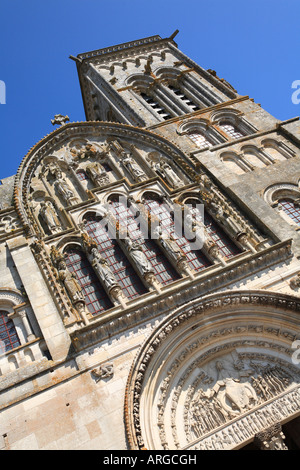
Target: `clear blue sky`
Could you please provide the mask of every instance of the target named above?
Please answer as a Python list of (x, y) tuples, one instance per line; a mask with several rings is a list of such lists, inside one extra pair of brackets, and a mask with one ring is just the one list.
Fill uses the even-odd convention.
[(300, 105), (291, 103), (292, 82), (300, 79), (299, 61), (300, 39), (300, 0), (134, 0), (0, 0), (1, 29), (0, 34), (0, 79), (6, 83), (6, 105), (0, 104), (0, 156), (1, 160), (0, 179), (15, 174), (22, 159), (34, 144), (54, 129), (50, 121), (56, 113), (67, 114), (72, 122), (85, 120), (75, 63), (68, 56), (157, 34), (163, 37), (169, 37), (176, 29), (180, 31), (175, 40), (181, 50), (203, 67), (216, 70), (219, 76), (226, 79), (243, 95), (248, 95), (278, 119), (284, 120), (300, 115)]

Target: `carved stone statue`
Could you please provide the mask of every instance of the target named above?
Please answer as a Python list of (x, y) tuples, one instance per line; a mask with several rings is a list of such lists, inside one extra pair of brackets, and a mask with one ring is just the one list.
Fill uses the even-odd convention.
[(188, 223), (188, 228), (189, 226), (194, 233), (196, 237), (195, 248), (203, 250), (207, 255), (213, 259), (213, 261), (220, 261), (224, 266), (226, 262), (225, 257), (222, 256), (218, 247), (216, 243), (209, 234), (208, 230), (207, 230), (203, 221), (202, 220), (198, 220), (190, 214), (186, 214), (186, 220)]
[(154, 231), (154, 235), (158, 240), (161, 245), (165, 250), (171, 258), (177, 261), (178, 260), (183, 256), (185, 256), (184, 254), (176, 242), (172, 235), (171, 235), (165, 230), (163, 228), (160, 224)]
[(281, 427), (280, 423), (276, 423), (276, 424), (255, 435), (254, 442), (260, 450), (289, 450), (284, 441), (285, 437), (282, 431), (282, 427)]
[(70, 151), (73, 157), (73, 160), (77, 161), (86, 159), (90, 158), (95, 159), (95, 158), (99, 158), (100, 156), (103, 152), (102, 152), (97, 149), (91, 144), (87, 144), (78, 150), (74, 149), (76, 148), (71, 148)]
[(95, 271), (102, 282), (108, 290), (108, 291), (114, 287), (118, 286), (118, 283), (115, 278), (108, 263), (100, 254), (97, 248), (93, 247), (91, 250), (90, 255), (91, 263)]
[(92, 162), (94, 163), (89, 163), (86, 167), (86, 172), (87, 174), (95, 185), (101, 187), (109, 183), (109, 178), (104, 167), (98, 162)]
[(79, 283), (75, 274), (69, 271), (67, 267), (66, 262), (62, 254), (52, 245), (50, 255), (54, 266), (56, 266), (59, 280), (61, 281), (65, 288), (73, 304), (76, 304), (76, 302), (85, 302), (84, 295), (81, 287)]
[(41, 202), (40, 207), (40, 214), (42, 219), (45, 223), (51, 234), (55, 234), (60, 232), (62, 231), (62, 227), (60, 221), (58, 217), (55, 209), (51, 201), (47, 201), (45, 202)]
[(66, 262), (62, 260), (62, 261), (59, 262), (58, 269), (58, 273), (60, 281), (63, 283), (73, 303), (75, 303), (78, 301), (83, 301), (84, 299), (84, 295), (83, 295), (81, 287), (77, 279), (75, 274), (70, 272), (66, 266)]
[(114, 373), (114, 368), (112, 363), (108, 363), (101, 366), (97, 369), (93, 369), (91, 372), (91, 373), (95, 378), (96, 383), (101, 380), (113, 377)]
[[(208, 432), (229, 421), (244, 415), (247, 422), (248, 437), (257, 433), (258, 429), (267, 427), (269, 422), (269, 413), (265, 411), (263, 407), (254, 411), (256, 418), (252, 418), (249, 411), (280, 394), (290, 385), (291, 381), (289, 374), (278, 365), (272, 365), (261, 361), (257, 362), (250, 359), (246, 365), (243, 361), (236, 362), (217, 360), (215, 364), (216, 377), (207, 379), (203, 371), (199, 376), (199, 384), (202, 380), (202, 386), (195, 393), (189, 405), (189, 424), (196, 438), (200, 437)], [(280, 445), (276, 432), (270, 437), (277, 436), (274, 440), (265, 439), (264, 434), (262, 441), (268, 440), (269, 447)], [(234, 431), (233, 439), (239, 428), (233, 430), (229, 428), (228, 433)], [(213, 367), (209, 369), (213, 374)], [(193, 440), (193, 435), (188, 438)], [(258, 426), (254, 425), (257, 420)]]
[(161, 160), (160, 162), (155, 164), (155, 168), (161, 175), (166, 181), (169, 186), (174, 189), (176, 189), (185, 185), (185, 184), (178, 176), (172, 168), (165, 160)]
[(120, 156), (121, 157), (121, 161), (123, 165), (127, 170), (130, 174), (134, 180), (134, 181), (139, 182), (147, 180), (147, 176), (135, 161), (132, 157), (130, 152), (123, 151)]
[(152, 266), (147, 258), (145, 254), (142, 246), (138, 241), (134, 240), (132, 240), (128, 235), (124, 240), (125, 245), (139, 272), (144, 276), (149, 273), (153, 273), (154, 275), (154, 270)]
[(63, 177), (61, 172), (57, 170), (56, 175), (57, 180), (54, 183), (54, 187), (63, 200), (66, 204), (70, 205), (74, 204), (78, 202), (78, 200), (74, 193), (74, 192), (70, 187), (66, 180)]
[(212, 212), (217, 220), (226, 227), (231, 234), (235, 237), (236, 237), (244, 232), (244, 230), (242, 226), (226, 211), (219, 205), (218, 205), (212, 201), (209, 205)]

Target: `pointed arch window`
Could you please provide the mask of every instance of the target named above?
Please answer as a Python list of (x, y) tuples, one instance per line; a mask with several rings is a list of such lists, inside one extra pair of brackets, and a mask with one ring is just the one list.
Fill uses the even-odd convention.
[(144, 252), (148, 259), (154, 270), (157, 281), (164, 285), (179, 279), (179, 275), (174, 269), (164, 255), (160, 251), (158, 247), (154, 241), (150, 239), (144, 239), (132, 212), (129, 208), (125, 206), (123, 201), (120, 201), (118, 196), (110, 198), (111, 205), (114, 215), (121, 224), (122, 220), (127, 223), (128, 230), (132, 239), (142, 241), (145, 248)]
[(172, 237), (173, 237), (180, 248), (186, 256), (190, 268), (198, 272), (207, 267), (211, 265), (211, 263), (201, 251), (202, 250), (192, 250), (189, 242), (183, 235), (175, 233), (175, 228), (173, 219), (170, 213), (161, 199), (155, 194), (151, 193), (152, 194), (144, 194), (144, 203), (152, 215), (156, 216), (160, 219), (161, 223), (165, 230), (167, 230)]
[(113, 307), (113, 305), (100, 283), (86, 256), (79, 247), (69, 247), (65, 250), (66, 260), (66, 264), (69, 270), (75, 274), (85, 296), (86, 304), (87, 308), (92, 315), (95, 315)]
[(4, 353), (21, 345), (16, 329), (12, 320), (8, 316), (8, 312), (0, 310), (0, 353)]
[(146, 288), (135, 271), (115, 239), (111, 237), (106, 227), (99, 223), (100, 222), (95, 215), (90, 214), (85, 217), (86, 223), (85, 227), (88, 233), (97, 243), (100, 254), (107, 260), (114, 275), (126, 297), (131, 300), (147, 292)]

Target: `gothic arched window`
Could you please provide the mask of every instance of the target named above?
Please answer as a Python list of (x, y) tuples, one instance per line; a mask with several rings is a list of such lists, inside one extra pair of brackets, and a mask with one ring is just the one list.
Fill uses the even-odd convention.
[(179, 279), (179, 275), (177, 273), (163, 254), (153, 240), (143, 237), (140, 228), (135, 220), (134, 215), (130, 209), (126, 207), (123, 201), (120, 201), (118, 196), (109, 198), (113, 212), (118, 221), (122, 224), (122, 221), (126, 222), (129, 234), (132, 239), (142, 241), (142, 245), (146, 248), (144, 252), (148, 259), (154, 270), (157, 281), (164, 285)]
[(8, 312), (0, 310), (0, 353), (4, 353), (21, 345), (16, 329), (12, 320), (8, 318)]
[(86, 304), (87, 308), (92, 315), (95, 315), (113, 307), (113, 305), (100, 283), (86, 256), (79, 247), (69, 247), (65, 250), (66, 260), (66, 264), (69, 270), (75, 274), (85, 296)]
[(211, 265), (211, 263), (201, 251), (202, 250), (192, 250), (189, 241), (181, 234), (177, 234), (175, 231), (175, 227), (173, 219), (171, 215), (166, 206), (161, 199), (154, 194), (150, 193), (144, 195), (144, 203), (145, 205), (152, 215), (158, 217), (161, 223), (161, 226), (171, 235), (172, 235), (180, 249), (181, 249), (186, 256), (189, 267), (197, 272)]
[(115, 239), (111, 237), (106, 227), (102, 225), (95, 215), (90, 214), (85, 217), (86, 223), (85, 227), (88, 233), (97, 243), (100, 254), (107, 260), (114, 275), (126, 297), (131, 300), (147, 292), (146, 288), (135, 271)]

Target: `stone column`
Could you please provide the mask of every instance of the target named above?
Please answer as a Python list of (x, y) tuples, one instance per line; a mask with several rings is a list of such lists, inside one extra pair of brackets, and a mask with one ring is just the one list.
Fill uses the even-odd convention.
[(14, 310), (17, 315), (21, 318), (22, 322), (23, 325), (26, 332), (27, 338), (27, 342), (33, 341), (36, 337), (33, 332), (28, 319), (26, 311), (26, 304), (24, 303), (14, 307)]

